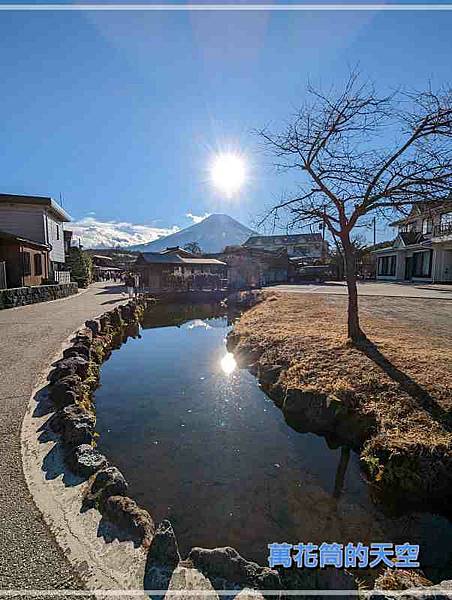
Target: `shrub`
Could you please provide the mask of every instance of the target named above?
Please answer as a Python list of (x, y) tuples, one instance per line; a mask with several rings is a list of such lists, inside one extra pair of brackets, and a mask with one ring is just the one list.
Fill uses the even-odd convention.
[(73, 246), (69, 251), (66, 261), (71, 271), (71, 279), (77, 282), (78, 286), (85, 289), (92, 281), (92, 261), (91, 256), (79, 248)]

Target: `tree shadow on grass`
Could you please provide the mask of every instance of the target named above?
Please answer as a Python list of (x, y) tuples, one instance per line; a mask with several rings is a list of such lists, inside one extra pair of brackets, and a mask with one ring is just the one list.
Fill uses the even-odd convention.
[(374, 362), (394, 381), (399, 385), (401, 389), (412, 398), (414, 402), (429, 413), (433, 419), (448, 429), (450, 429), (452, 424), (452, 415), (442, 407), (434, 397), (423, 387), (419, 384), (406, 373), (394, 365), (379, 349), (376, 344), (367, 338), (363, 339), (354, 346)]

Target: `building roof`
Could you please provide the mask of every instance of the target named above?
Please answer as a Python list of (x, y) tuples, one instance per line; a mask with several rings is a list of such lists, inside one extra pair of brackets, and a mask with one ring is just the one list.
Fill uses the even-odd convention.
[(246, 254), (254, 256), (287, 256), (287, 250), (283, 248), (272, 249), (272, 250), (261, 247), (249, 246), (251, 247), (243, 246), (231, 245), (225, 247), (223, 251), (217, 254), (220, 256), (231, 254)]
[(403, 242), (402, 243), (404, 247), (408, 246), (427, 245), (430, 243), (430, 239), (419, 232), (400, 232), (390, 245), (382, 246), (376, 245), (380, 247), (370, 251), (372, 255), (377, 253), (384, 254), (395, 250), (400, 249), (399, 241)]
[(207, 258), (188, 258), (182, 257), (182, 262), (185, 264), (206, 264), (221, 265), (226, 266), (226, 263), (223, 262), (217, 259)]
[(422, 233), (410, 231), (411, 232), (401, 232), (400, 231), (399, 236), (402, 240), (405, 246), (414, 245), (422, 243), (425, 239), (425, 237)]
[(0, 203), (9, 204), (21, 204), (23, 205), (32, 204), (44, 207), (48, 207), (51, 212), (62, 222), (70, 222), (72, 217), (56, 202), (51, 197), (47, 197), (23, 195), (8, 194), (0, 193)]
[(113, 258), (109, 256), (101, 255), (92, 255), (93, 260), (94, 259), (98, 259), (105, 260), (112, 262), (113, 260)]
[(165, 254), (154, 252), (141, 252), (137, 260), (141, 258), (148, 264), (159, 264), (194, 265), (198, 264), (203, 265), (227, 265), (223, 262), (216, 259), (208, 258), (202, 258), (182, 257), (176, 254), (171, 254), (167, 253)]
[(113, 271), (121, 271), (121, 269), (116, 267), (109, 267), (103, 266), (93, 265), (93, 268), (97, 271), (104, 271), (108, 272)]
[(445, 211), (452, 211), (452, 199), (448, 198), (442, 201), (438, 200), (425, 201), (425, 200), (414, 202), (408, 215), (391, 223), (390, 226), (396, 226), (405, 224), (417, 219), (424, 214), (427, 217), (434, 213)]
[(37, 247), (50, 251), (51, 249), (51, 245), (34, 241), (29, 239), (25, 238), (6, 232), (0, 231), (0, 240), (10, 241)]
[(198, 255), (185, 249), (178, 246), (173, 246), (175, 247), (167, 247), (165, 250), (161, 251), (161, 254), (177, 254), (180, 256), (189, 258), (192, 257), (196, 258), (199, 254)]
[(279, 235), (261, 235), (251, 236), (244, 242), (243, 246), (251, 245), (259, 243), (272, 242), (278, 242), (282, 244), (289, 244), (307, 242), (322, 242), (322, 235), (319, 233), (303, 233), (299, 234)]

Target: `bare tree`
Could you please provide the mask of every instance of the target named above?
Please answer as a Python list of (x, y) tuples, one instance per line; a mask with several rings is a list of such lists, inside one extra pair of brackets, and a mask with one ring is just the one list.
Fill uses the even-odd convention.
[(307, 86), (307, 101), (281, 133), (273, 133), (265, 129), (258, 132), (277, 159), (276, 167), (283, 170), (298, 170), (301, 176), (298, 192), (290, 197), (284, 197), (267, 212), (266, 218), (273, 217), (275, 223), (285, 211), (287, 226), (292, 227), (314, 226), (323, 222), (334, 239), (338, 239), (344, 252), (348, 293), (348, 336), (356, 342), (365, 337), (360, 327), (352, 232), (357, 228), (369, 225), (370, 213), (392, 218), (395, 212), (406, 213), (409, 205), (418, 200), (443, 200), (450, 191), (452, 179), (452, 94), (450, 88), (435, 93), (431, 90), (410, 93), (398, 92), (386, 97), (380, 96), (370, 82), (363, 82), (358, 72), (352, 72), (343, 88), (339, 91), (333, 89), (326, 93)]

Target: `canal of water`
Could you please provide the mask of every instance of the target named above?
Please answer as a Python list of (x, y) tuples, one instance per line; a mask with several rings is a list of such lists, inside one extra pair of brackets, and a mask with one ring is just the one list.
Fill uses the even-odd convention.
[(330, 449), (324, 438), (312, 434), (298, 433), (287, 425), (281, 412), (260, 388), (254, 376), (236, 367), (233, 357), (226, 351), (225, 338), (232, 325), (219, 305), (167, 305), (154, 308), (146, 314), (139, 338), (129, 339), (101, 368), (101, 388), (96, 393), (97, 426), (100, 450), (121, 470), (130, 484), (129, 493), (138, 503), (149, 511), (156, 522), (168, 517), (173, 525), (183, 557), (194, 547), (234, 546), (245, 558), (266, 564), (269, 542), (369, 542), (420, 543), (422, 566), (432, 579), (450, 578), (452, 571), (452, 525), (446, 518), (428, 513), (413, 512), (397, 517), (388, 515), (373, 501), (359, 468), (358, 456), (344, 448)]

